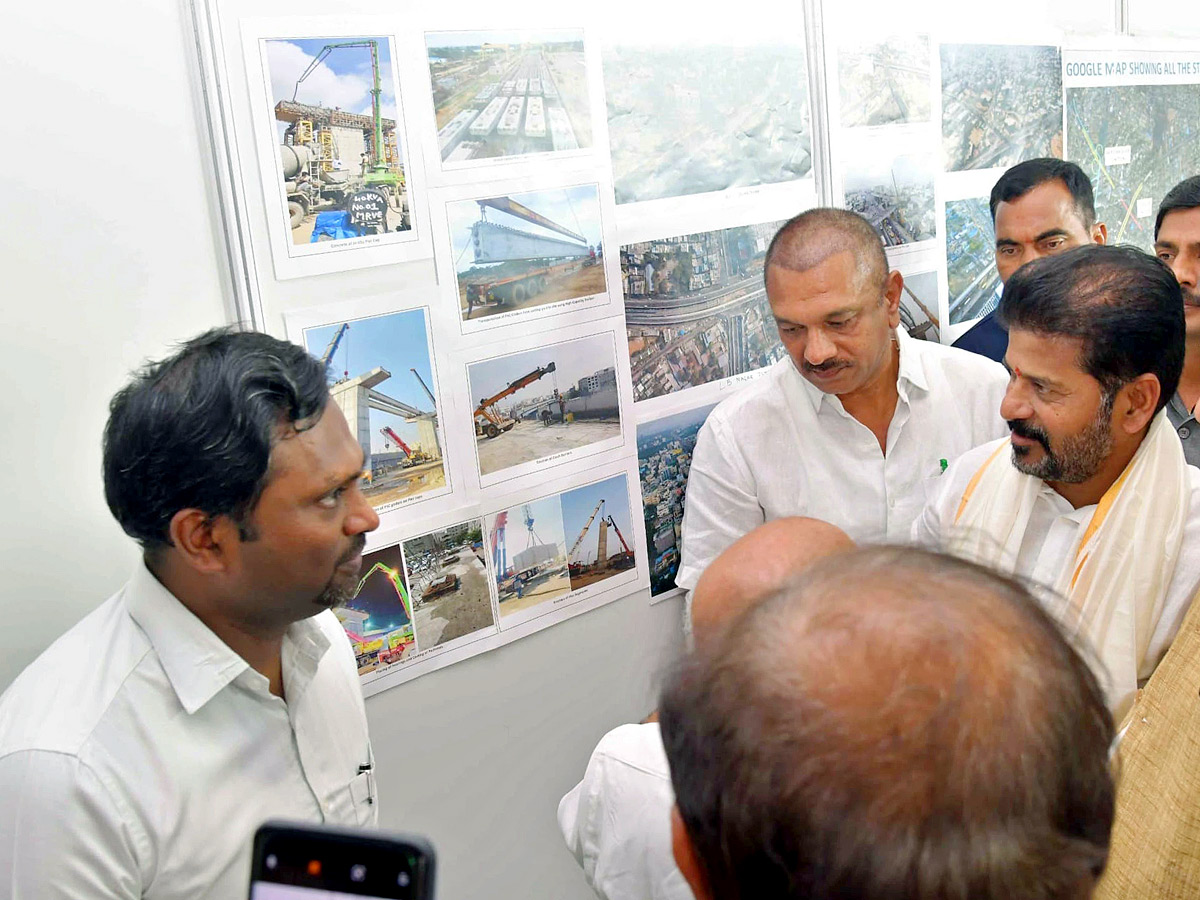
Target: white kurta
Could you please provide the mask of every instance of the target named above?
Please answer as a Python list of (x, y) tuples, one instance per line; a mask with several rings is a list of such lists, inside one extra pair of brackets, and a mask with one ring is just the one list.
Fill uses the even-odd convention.
[(899, 400), (886, 437), (886, 455), (870, 430), (847, 413), (837, 397), (819, 390), (800, 375), (789, 357), (782, 360), (753, 385), (715, 407), (701, 429), (693, 455), (685, 497), (681, 565), (675, 582), (690, 591), (707, 565), (730, 544), (765, 521), (788, 516), (811, 516), (837, 525), (856, 541), (907, 541), (912, 524), (942, 472), (942, 460), (951, 461), (974, 446), (1008, 433), (998, 410), (1009, 378), (1002, 366), (976, 354), (910, 338), (900, 330)]
[(331, 611), (292, 625), (284, 639), (282, 660), (286, 702), (270, 693), (267, 679), (226, 646), (139, 564), (127, 585), (48, 648), (0, 697), (0, 872), (13, 900), (146, 897), (156, 900), (225, 900), (247, 896), (252, 835), (262, 821), (273, 817), (351, 825), (372, 825), (377, 821), (372, 772), (359, 770), (371, 763), (364, 706), (352, 652), (342, 628)]
[[(1076, 548), (1096, 508), (1094, 504), (1077, 509), (1051, 488), (1043, 484), (1036, 497), (1018, 553), (1013, 574), (1036, 585), (1054, 586), (1064, 565), (1074, 564)], [(1138, 663), (1138, 678), (1144, 680), (1151, 675), (1177, 633), (1192, 599), (1200, 586), (1200, 469), (1188, 465), (1190, 499), (1178, 561), (1168, 587), (1161, 612), (1153, 626), (1145, 655)], [(912, 540), (937, 550), (949, 546), (960, 501), (971, 479), (998, 446), (994, 440), (964, 455), (951, 466), (913, 527)], [(1011, 450), (1005, 449), (994, 464), (1011, 465)]]
[(622, 725), (604, 736), (590, 758), (583, 780), (561, 800), (558, 810), (558, 821), (567, 845), (584, 870), (586, 881), (605, 900), (693, 900), (690, 889), (673, 860), (669, 818), (675, 801), (658, 723)]

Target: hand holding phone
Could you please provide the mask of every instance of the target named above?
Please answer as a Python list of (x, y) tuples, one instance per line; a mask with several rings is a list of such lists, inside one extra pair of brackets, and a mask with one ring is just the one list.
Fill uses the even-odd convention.
[(254, 842), (249, 900), (335, 900), (361, 898), (376, 900), (433, 900), (435, 857), (432, 846), (422, 838), (298, 823), (268, 822), (257, 830)]

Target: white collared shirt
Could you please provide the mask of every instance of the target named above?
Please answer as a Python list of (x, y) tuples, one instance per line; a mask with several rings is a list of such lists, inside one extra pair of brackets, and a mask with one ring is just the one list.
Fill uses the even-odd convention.
[(670, 819), (674, 796), (658, 723), (621, 725), (603, 737), (590, 758), (583, 780), (560, 801), (557, 818), (566, 843), (583, 869), (587, 882), (603, 900), (692, 900), (692, 893), (673, 859)]
[(282, 671), (287, 702), (269, 692), (268, 681), (220, 640), (139, 564), (129, 583), (50, 646), (0, 697), (0, 873), (14, 900), (145, 898), (156, 900), (230, 900), (247, 896), (253, 832), (269, 817), (369, 826), (377, 821), (372, 772), (359, 770), (371, 763), (364, 707), (353, 654), (337, 618), (328, 611), (290, 626), (282, 645)]
[(790, 516), (810, 516), (839, 526), (855, 541), (905, 541), (944, 465), (974, 446), (1007, 433), (999, 409), (1008, 380), (1003, 366), (976, 354), (910, 338), (899, 329), (898, 403), (886, 437), (886, 455), (871, 430), (848, 414), (837, 397), (816, 388), (799, 373), (790, 357), (777, 362), (759, 381), (715, 407), (699, 434), (688, 477), (682, 533), (682, 558), (676, 584), (691, 590), (708, 564), (730, 544), (765, 521)]
[[(1065, 498), (1043, 483), (1036, 497), (1017, 557), (1014, 575), (1035, 585), (1050, 586), (1056, 584), (1065, 561), (1071, 558), (1096, 508), (1095, 504), (1075, 509)], [(1200, 585), (1200, 469), (1188, 465), (1187, 472), (1190, 481), (1190, 499), (1181, 546), (1174, 574), (1169, 584), (1160, 616), (1154, 624), (1145, 655), (1138, 663), (1138, 680), (1148, 679), (1170, 646)], [(921, 545), (941, 550), (953, 529), (960, 502), (970, 480), (996, 449), (998, 442), (992, 441), (965, 454), (952, 465), (912, 529), (912, 539)], [(1005, 451), (997, 463), (1011, 464), (1011, 451)]]

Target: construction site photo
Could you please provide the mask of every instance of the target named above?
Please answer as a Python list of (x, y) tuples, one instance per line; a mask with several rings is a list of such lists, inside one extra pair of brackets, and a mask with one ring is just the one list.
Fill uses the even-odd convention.
[(482, 520), (474, 519), (406, 541), (403, 546), (407, 577), (414, 614), (417, 644), (421, 652), (496, 625), (484, 553)]
[(389, 38), (379, 36), (360, 38), (321, 38), (265, 41), (279, 156), (279, 173), (287, 207), (287, 223), (294, 246), (373, 235), (412, 232), (405, 168), (405, 149), (397, 126), (396, 93)]
[(464, 321), (478, 320), (500, 313), (512, 312), (606, 293), (598, 187), (594, 183), (558, 189), (447, 203), (447, 212), (456, 273), (460, 314)]
[(480, 476), (488, 476), (529, 462), (602, 442), (620, 441), (621, 431), (615, 364), (615, 348), (611, 334), (604, 333), (470, 364), (468, 368)]
[(582, 30), (538, 31), (523, 30), (518, 37), (509, 31), (428, 33), (426, 41), (440, 157), (448, 165), (476, 160), (590, 148), (592, 139)]
[(423, 308), (306, 329), (304, 335), (307, 350), (326, 364), (332, 400), (340, 407), (364, 452), (362, 489), (372, 506), (383, 512), (417, 496), (446, 491), (447, 486), (433, 376), (426, 312)]
[(572, 591), (636, 569), (636, 557), (630, 541), (634, 539), (631, 525), (627, 476), (623, 474), (564, 492), (560, 495), (564, 533), (574, 541), (567, 553), (569, 578)]
[(334, 610), (347, 634), (355, 654), (360, 675), (409, 659), (417, 652), (413, 624), (413, 607), (405, 579), (400, 546), (394, 545), (364, 555), (357, 588), (349, 600)]
[(500, 512), (489, 518), (487, 526), (488, 549), (492, 556), (501, 618), (526, 610), (568, 594), (572, 589), (568, 566), (560, 497), (552, 495)]

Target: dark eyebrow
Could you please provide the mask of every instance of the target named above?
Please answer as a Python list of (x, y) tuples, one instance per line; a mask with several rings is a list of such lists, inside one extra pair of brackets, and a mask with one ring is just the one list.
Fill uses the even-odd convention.
[(1020, 246), (1019, 242), (1006, 238), (997, 238), (995, 243), (997, 247), (1004, 246)]
[(1039, 242), (1049, 237), (1058, 236), (1069, 236), (1068, 232), (1062, 228), (1054, 228), (1043, 232), (1035, 238), (1035, 242)]
[(1156, 240), (1154, 245), (1157, 250), (1159, 248), (1173, 250), (1177, 250), (1178, 246), (1175, 242), (1164, 240)]

